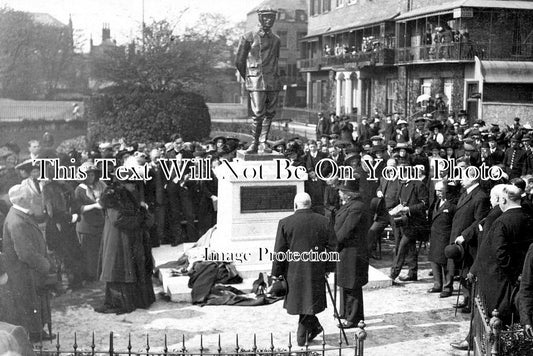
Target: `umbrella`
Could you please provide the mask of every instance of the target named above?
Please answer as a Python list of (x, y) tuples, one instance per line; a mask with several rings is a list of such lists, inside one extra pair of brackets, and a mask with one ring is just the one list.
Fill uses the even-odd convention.
[(419, 103), (425, 101), (427, 101), (432, 97), (428, 94), (423, 94), (419, 96), (418, 95), (416, 102)]

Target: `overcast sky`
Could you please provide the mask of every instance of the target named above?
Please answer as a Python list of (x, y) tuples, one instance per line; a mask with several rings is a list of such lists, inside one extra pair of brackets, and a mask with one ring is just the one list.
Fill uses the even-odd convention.
[[(111, 37), (116, 39), (118, 43), (124, 43), (139, 36), (138, 32), (142, 21), (142, 8), (143, 0), (0, 0), (0, 5), (5, 5), (16, 10), (48, 13), (67, 25), (70, 13), (72, 17), (74, 29), (79, 31), (84, 42), (84, 51), (87, 51), (91, 34), (95, 44), (100, 44), (102, 23), (109, 23), (111, 31)], [(235, 23), (246, 20), (246, 13), (263, 0), (144, 0), (145, 23), (149, 23), (153, 20), (167, 19), (174, 23), (184, 9), (188, 9), (181, 21), (184, 26), (193, 24), (201, 12), (221, 13)]]

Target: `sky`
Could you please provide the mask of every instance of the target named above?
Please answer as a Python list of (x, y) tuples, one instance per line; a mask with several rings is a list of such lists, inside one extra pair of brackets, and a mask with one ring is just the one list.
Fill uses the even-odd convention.
[[(117, 40), (119, 44), (127, 43), (132, 39), (139, 37), (142, 19), (143, 0), (0, 0), (0, 5), (4, 5), (15, 10), (48, 13), (67, 25), (70, 14), (72, 16), (73, 26), (76, 32), (80, 36), (84, 52), (88, 51), (89, 45), (91, 34), (95, 45), (100, 44), (102, 25), (105, 23), (109, 24), (112, 38)], [(179, 22), (184, 27), (193, 25), (200, 14), (206, 12), (219, 13), (228, 18), (231, 22), (235, 23), (246, 20), (246, 13), (259, 4), (263, 0), (144, 0), (144, 17), (146, 23), (150, 23), (154, 20), (168, 19), (172, 24), (176, 22), (183, 10), (187, 9)]]

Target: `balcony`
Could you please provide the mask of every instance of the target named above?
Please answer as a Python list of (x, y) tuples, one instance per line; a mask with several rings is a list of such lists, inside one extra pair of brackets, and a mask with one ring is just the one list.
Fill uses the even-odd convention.
[(529, 44), (522, 45), (508, 50), (502, 49), (502, 46), (491, 45), (487, 42), (483, 43), (478, 42), (474, 43), (445, 43), (433, 45), (408, 47), (396, 49), (396, 64), (411, 64), (454, 61), (459, 62), (469, 62), (473, 61), (475, 56), (482, 60), (524, 61), (528, 61), (533, 60), (533, 46)]
[(368, 66), (375, 66), (394, 65), (394, 49), (383, 48), (368, 52), (361, 52), (349, 53), (336, 56), (334, 55), (330, 55), (308, 59), (304, 59), (298, 60), (298, 68), (303, 71), (316, 71), (322, 69), (340, 68), (351, 69), (359, 69)]

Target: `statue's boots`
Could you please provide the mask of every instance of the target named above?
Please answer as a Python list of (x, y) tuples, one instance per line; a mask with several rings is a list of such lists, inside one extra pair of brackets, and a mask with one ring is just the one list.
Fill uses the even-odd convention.
[(258, 151), (259, 144), (259, 140), (261, 135), (262, 127), (262, 120), (258, 120), (254, 119), (254, 122), (252, 126), (252, 131), (253, 141), (245, 152), (250, 154), (257, 153)]
[(272, 149), (270, 149), (267, 143), (267, 139), (269, 134), (272, 121), (272, 118), (265, 118), (262, 123), (262, 128), (260, 132), (259, 141), (259, 151), (261, 151), (264, 153), (272, 153)]

